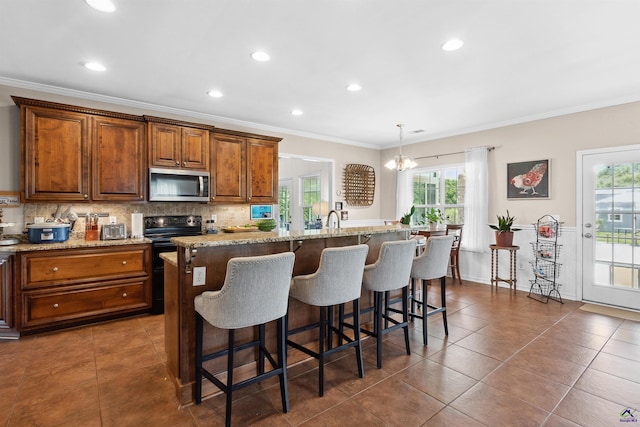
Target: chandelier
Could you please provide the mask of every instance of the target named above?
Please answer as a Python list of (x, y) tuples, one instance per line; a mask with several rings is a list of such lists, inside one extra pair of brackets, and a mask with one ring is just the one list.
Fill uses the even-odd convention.
[(392, 160), (388, 161), (385, 165), (388, 169), (394, 169), (398, 171), (402, 171), (406, 169), (411, 169), (417, 166), (417, 163), (412, 160), (408, 157), (402, 155), (403, 128), (405, 126), (402, 124), (396, 124), (399, 129), (399, 155), (395, 156)]

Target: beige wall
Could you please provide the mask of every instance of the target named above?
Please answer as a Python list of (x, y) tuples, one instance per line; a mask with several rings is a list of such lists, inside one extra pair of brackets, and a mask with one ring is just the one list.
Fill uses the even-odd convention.
[[(509, 210), (519, 224), (531, 224), (544, 214), (558, 214), (566, 226), (575, 226), (576, 210), (576, 152), (580, 150), (636, 144), (640, 144), (640, 102), (568, 115), (420, 143), (403, 147), (403, 153), (413, 157), (462, 151), (466, 148), (481, 146), (496, 146), (495, 150), (489, 153), (489, 217), (491, 221), (495, 220), (495, 215)], [(551, 181), (550, 196), (549, 200), (507, 200), (506, 163), (551, 158), (550, 177)], [(395, 172), (382, 171), (381, 198), (390, 200), (395, 194)], [(429, 166), (460, 162), (464, 162), (464, 154), (418, 160), (419, 166)], [(390, 216), (395, 212), (391, 203), (383, 203), (381, 216)], [(382, 159), (390, 158), (397, 152), (393, 148), (380, 153)]]

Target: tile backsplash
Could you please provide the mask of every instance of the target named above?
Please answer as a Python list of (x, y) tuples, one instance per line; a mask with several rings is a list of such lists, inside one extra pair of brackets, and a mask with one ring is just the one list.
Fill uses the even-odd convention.
[[(8, 208), (4, 210), (6, 222), (15, 222), (16, 226), (10, 230), (6, 230), (8, 234), (20, 233), (25, 228), (26, 224), (33, 223), (35, 217), (42, 217), (46, 220), (51, 219), (60, 205), (64, 211), (71, 205), (71, 212), (80, 213), (97, 213), (107, 215), (99, 217), (99, 225), (107, 224), (109, 220), (108, 216), (115, 216), (117, 223), (124, 223), (127, 227), (127, 234), (131, 232), (131, 213), (141, 213), (145, 216), (162, 215), (201, 215), (203, 219), (203, 229), (205, 220), (210, 219), (213, 213), (217, 216), (216, 224), (220, 227), (235, 225), (242, 225), (250, 222), (250, 205), (211, 205), (198, 203), (155, 202), (151, 203), (93, 203), (87, 204), (59, 203), (30, 203), (22, 205), (22, 209), (14, 208), (10, 213)], [(71, 238), (82, 238), (84, 234), (85, 218), (81, 216), (76, 223), (71, 233)], [(22, 210), (22, 225), (16, 217)], [(7, 217), (8, 212), (12, 218)]]

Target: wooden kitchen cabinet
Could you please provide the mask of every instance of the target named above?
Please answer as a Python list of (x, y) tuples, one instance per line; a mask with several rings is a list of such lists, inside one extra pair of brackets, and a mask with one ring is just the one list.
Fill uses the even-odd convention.
[(57, 202), (96, 201), (143, 201), (146, 193), (146, 129), (143, 117), (23, 98), (12, 97), (21, 110), (22, 201), (36, 202), (43, 201)]
[(19, 253), (17, 259), (17, 270), (18, 277), (16, 288), (18, 296), (17, 312), (19, 316), (18, 332), (27, 333), (55, 329), (133, 314), (149, 312), (151, 305), (151, 245), (147, 244), (39, 251)]
[(211, 200), (216, 202), (227, 203), (241, 203), (246, 202), (246, 138), (234, 135), (218, 134), (214, 133), (211, 149), (212, 153), (211, 190)]
[(153, 167), (176, 168), (209, 171), (209, 126), (203, 125), (189, 124), (189, 126), (177, 124), (182, 122), (146, 116), (145, 118), (149, 121), (149, 165)]
[(13, 304), (13, 255), (4, 254), (0, 254), (0, 330), (6, 330), (14, 327)]
[(19, 104), (21, 108), (22, 201), (76, 201), (89, 200), (89, 156), (90, 116), (83, 113), (25, 104)]
[(271, 138), (237, 132), (217, 130), (213, 133), (212, 144), (212, 176), (211, 201), (219, 203), (259, 203), (272, 204), (277, 203), (278, 193), (278, 146), (279, 138)]
[(92, 190), (91, 199), (97, 201), (139, 201), (144, 200), (146, 193), (146, 125), (142, 120), (138, 121), (106, 117), (94, 117), (92, 124), (93, 137), (92, 164), (91, 172), (92, 176)]
[(247, 138), (247, 176), (248, 190), (247, 198), (249, 203), (261, 203), (274, 204), (278, 202), (278, 142), (268, 140), (253, 138)]

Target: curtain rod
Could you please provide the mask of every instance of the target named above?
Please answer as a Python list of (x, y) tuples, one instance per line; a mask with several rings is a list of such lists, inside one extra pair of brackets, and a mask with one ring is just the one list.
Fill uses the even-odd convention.
[[(419, 159), (436, 158), (436, 159), (442, 156), (445, 156), (459, 154), (463, 154), (466, 152), (464, 151), (460, 151), (458, 152), (454, 152), (441, 154), (433, 155), (426, 156), (414, 157), (415, 160)], [(489, 152), (495, 149), (497, 147), (493, 146), (489, 146), (491, 147), (486, 147)]]

